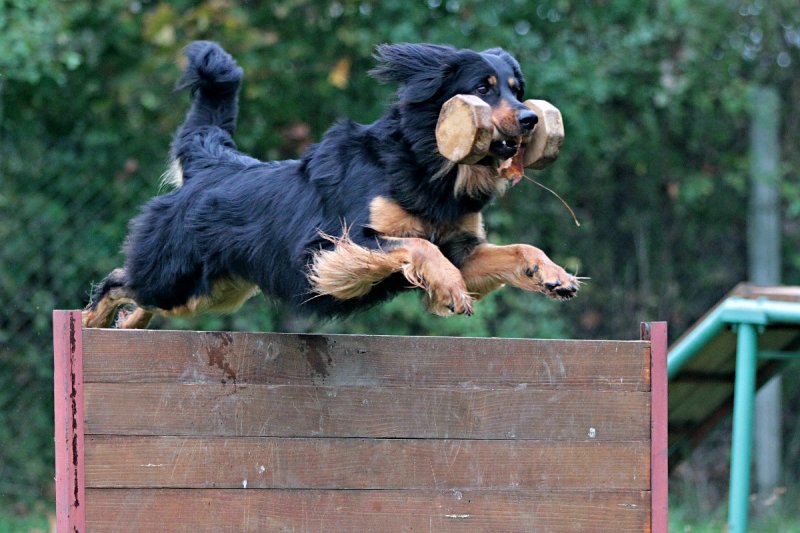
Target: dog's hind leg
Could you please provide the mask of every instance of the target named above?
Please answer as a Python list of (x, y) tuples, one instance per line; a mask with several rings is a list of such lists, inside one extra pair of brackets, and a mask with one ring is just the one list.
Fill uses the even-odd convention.
[(106, 328), (112, 326), (116, 310), (122, 305), (135, 303), (134, 295), (127, 285), (127, 277), (124, 269), (118, 268), (111, 272), (94, 290), (90, 302), (81, 315), (84, 327)]
[(401, 272), (411, 284), (425, 290), (428, 294), (430, 311), (438, 315), (472, 314), (472, 301), (460, 272), (441, 252), (435, 245), (424, 239), (412, 238), (386, 239), (383, 249), (373, 250), (356, 244), (346, 236), (339, 238), (330, 238), (336, 244), (333, 250), (321, 250), (316, 254), (310, 267), (309, 278), (314, 292), (320, 295), (328, 295), (341, 300), (359, 298), (369, 293), (373, 286), (397, 272)]
[(155, 314), (141, 307), (137, 307), (131, 311), (120, 311), (117, 320), (116, 327), (120, 329), (146, 329)]

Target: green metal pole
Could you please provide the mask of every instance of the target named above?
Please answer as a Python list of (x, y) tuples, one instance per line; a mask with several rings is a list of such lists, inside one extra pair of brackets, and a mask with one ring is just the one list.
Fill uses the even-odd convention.
[(748, 517), (751, 458), (753, 430), (753, 419), (757, 358), (757, 333), (755, 324), (739, 323), (738, 329), (733, 416), (733, 420), (728, 523), (728, 533), (746, 533), (748, 525)]

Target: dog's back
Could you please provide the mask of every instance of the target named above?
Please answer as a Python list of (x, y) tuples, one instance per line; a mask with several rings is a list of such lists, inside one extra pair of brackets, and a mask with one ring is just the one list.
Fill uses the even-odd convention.
[[(123, 299), (163, 314), (193, 314), (199, 311), (231, 311), (259, 289), (290, 304), (326, 315), (347, 313), (366, 302), (339, 301), (328, 296), (316, 297), (310, 288), (306, 269), (316, 249), (333, 247), (321, 234), (341, 235), (343, 225), (366, 224), (369, 196), (354, 196), (349, 189), (381, 188), (384, 177), (374, 171), (357, 172), (364, 147), (353, 139), (362, 135), (360, 126), (345, 122), (333, 127), (322, 144), (314, 146), (302, 160), (263, 162), (238, 151), (232, 137), (235, 129), (242, 71), (233, 58), (216, 43), (201, 41), (190, 44), (185, 51), (188, 62), (177, 89), (192, 91), (193, 103), (171, 146), (172, 165), (164, 180), (175, 188), (172, 192), (151, 199), (131, 222), (125, 246), (126, 264), (96, 288), (90, 308), (112, 289), (126, 293)], [(388, 295), (376, 289), (368, 299), (376, 302)], [(359, 242), (376, 247), (377, 243), (359, 232)], [(392, 282), (395, 291), (403, 286)]]

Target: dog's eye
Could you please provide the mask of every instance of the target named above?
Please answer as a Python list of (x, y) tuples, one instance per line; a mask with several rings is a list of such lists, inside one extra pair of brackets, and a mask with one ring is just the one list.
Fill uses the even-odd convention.
[(485, 95), (489, 93), (490, 89), (489, 85), (485, 84), (480, 84), (475, 90), (478, 94), (483, 95)]

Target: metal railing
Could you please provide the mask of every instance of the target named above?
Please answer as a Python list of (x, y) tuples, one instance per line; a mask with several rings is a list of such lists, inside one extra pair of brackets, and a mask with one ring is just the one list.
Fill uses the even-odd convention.
[(800, 324), (800, 303), (768, 300), (767, 298), (751, 299), (731, 296), (712, 311), (668, 352), (668, 379), (674, 379), (684, 366), (704, 348), (710, 340), (726, 328), (732, 327), (737, 333), (731, 460), (729, 494), (728, 529), (729, 533), (744, 533), (748, 527), (748, 513), (753, 430), (753, 414), (755, 402), (757, 364), (758, 358), (788, 360), (800, 357), (799, 352), (766, 351), (758, 352), (758, 335), (768, 326), (778, 324)]

